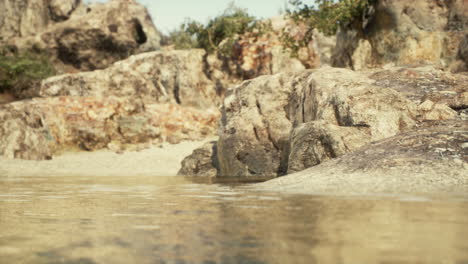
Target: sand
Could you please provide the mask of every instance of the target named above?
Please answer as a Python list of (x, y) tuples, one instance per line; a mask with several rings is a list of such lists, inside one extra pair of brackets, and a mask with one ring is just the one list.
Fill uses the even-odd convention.
[(184, 142), (177, 144), (165, 144), (160, 147), (156, 146), (137, 152), (136, 151), (119, 154), (109, 150), (102, 150), (94, 152), (66, 152), (56, 157), (52, 160), (46, 161), (13, 160), (0, 157), (0, 176), (22, 177), (47, 176), (175, 176), (180, 168), (182, 159), (191, 154), (193, 150), (199, 147), (209, 140), (203, 141)]
[(403, 166), (391, 168), (386, 168), (370, 170), (352, 171), (334, 161), (329, 161), (322, 164), (305, 170), (300, 172), (281, 177), (253, 186), (254, 189), (263, 191), (287, 193), (292, 194), (325, 195), (364, 195), (387, 194), (423, 194), (468, 196), (468, 163), (463, 163), (456, 166), (450, 163), (442, 161), (431, 166)]

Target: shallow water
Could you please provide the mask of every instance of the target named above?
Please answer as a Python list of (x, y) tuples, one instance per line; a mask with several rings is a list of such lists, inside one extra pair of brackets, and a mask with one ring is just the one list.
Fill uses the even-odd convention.
[(39, 178), (0, 178), (0, 263), (68, 263), (73, 264), (118, 263), (203, 263), (394, 263), (445, 263), (468, 264), (468, 199), (455, 197), (431, 199), (422, 197), (371, 197), (297, 196), (255, 192), (242, 186), (197, 184), (181, 178), (167, 177), (128, 177), (110, 178), (43, 177)]

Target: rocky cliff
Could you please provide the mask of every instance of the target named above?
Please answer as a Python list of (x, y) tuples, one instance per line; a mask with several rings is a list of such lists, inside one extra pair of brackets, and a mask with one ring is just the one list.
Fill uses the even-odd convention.
[(410, 65), (433, 64), (448, 68), (452, 67), (454, 71), (461, 71), (465, 66), (456, 60), (462, 60), (466, 63), (462, 51), (465, 44), (461, 44), (468, 31), (468, 1), (464, 0), (434, 1), (420, 0), (413, 1), (397, 0), (377, 0), (361, 23), (344, 26), (337, 36), (337, 44), (332, 57), (332, 65), (339, 67), (347, 67), (358, 70), (378, 65), (390, 63), (397, 65)]
[(87, 70), (102, 69), (107, 67), (116, 61), (124, 59), (133, 54), (160, 49), (160, 36), (154, 25), (146, 8), (135, 1), (119, 0), (113, 0), (106, 3), (101, 3), (86, 5), (79, 0), (59, 1), (41, 1), (31, 0), (13, 1), (7, 0), (0, 3), (0, 10), (5, 10), (5, 14), (2, 18), (0, 40), (12, 51), (28, 51), (43, 52), (49, 54), (58, 68), (65, 72), (73, 72), (79, 70)]

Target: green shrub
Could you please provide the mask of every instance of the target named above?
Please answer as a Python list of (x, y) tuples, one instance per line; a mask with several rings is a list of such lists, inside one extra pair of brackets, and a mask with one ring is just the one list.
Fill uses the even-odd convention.
[(315, 29), (327, 35), (333, 35), (337, 32), (338, 28), (358, 22), (361, 22), (363, 15), (376, 0), (313, 0), (313, 3), (309, 4), (305, 4), (303, 0), (290, 0), (291, 8), (287, 10), (287, 15), (291, 18), (298, 24), (305, 24), (309, 29), (301, 39), (297, 39), (290, 35), (289, 32), (283, 32), (281, 37), (283, 44), (292, 51), (293, 55), (297, 55), (297, 51), (302, 47), (304, 47), (312, 40), (313, 34), (313, 30)]
[(302, 0), (291, 0), (290, 3), (294, 8), (287, 10), (288, 15), (295, 21), (304, 22), (312, 28), (315, 28), (328, 35), (332, 35), (336, 33), (337, 29), (341, 26), (347, 25), (361, 19), (363, 14), (371, 5), (376, 0), (314, 0), (314, 4), (304, 4)]
[(30, 52), (20, 54), (16, 53), (6, 55), (6, 52), (0, 52), (0, 92), (6, 92), (21, 91), (28, 88), (30, 86), (35, 84), (48, 77), (55, 75), (56, 71), (50, 62), (48, 56)]
[(168, 43), (175, 45), (175, 49), (200, 48), (205, 49), (208, 53), (218, 52), (227, 57), (232, 55), (233, 46), (238, 37), (248, 32), (259, 34), (263, 34), (271, 29), (268, 24), (257, 20), (256, 18), (248, 14), (246, 10), (238, 7), (231, 3), (225, 11), (220, 15), (212, 19), (205, 25), (195, 21), (189, 20), (183, 24), (179, 30), (170, 33)]

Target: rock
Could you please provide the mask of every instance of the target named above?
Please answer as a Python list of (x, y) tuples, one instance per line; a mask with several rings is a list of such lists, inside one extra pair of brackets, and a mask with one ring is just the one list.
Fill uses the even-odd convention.
[[(456, 74), (441, 70), (431, 66), (423, 67), (393, 67), (382, 70), (374, 70), (369, 73), (370, 78), (376, 80), (375, 84), (380, 87), (391, 88), (403, 94), (410, 100), (419, 105), (429, 100), (439, 105), (435, 106), (442, 110), (440, 105), (444, 105), (451, 108), (456, 111), (460, 112), (468, 108), (468, 75), (464, 74)], [(446, 115), (453, 115), (449, 109), (445, 109)]]
[(12, 102), (16, 100), (15, 96), (14, 96), (10, 93), (0, 93), (0, 105)]
[(377, 0), (369, 13), (370, 18), (362, 23), (353, 23), (342, 28), (337, 36), (337, 45), (332, 58), (332, 65), (338, 67), (346, 67), (358, 70), (364, 66), (383, 65), (390, 63), (397, 65), (410, 65), (433, 64), (448, 68), (456, 59), (459, 45), (468, 27), (468, 13), (466, 0), (441, 1), (435, 0), (419, 0), (413, 1), (397, 0), (393, 1)]
[[(254, 78), (263, 75), (268, 75), (283, 72), (294, 72), (301, 71), (307, 68), (316, 68), (330, 63), (331, 51), (335, 44), (335, 37), (327, 37), (316, 30), (311, 31), (308, 26), (296, 24), (292, 19), (288, 19), (284, 16), (277, 16), (262, 22), (267, 30), (263, 34), (258, 32), (249, 32), (238, 37), (233, 46), (232, 55), (228, 58), (219, 57), (224, 61), (224, 66), (229, 73), (242, 80)], [(310, 34), (310, 39), (306, 45), (299, 50), (295, 56), (292, 55), (290, 50), (283, 44), (282, 38), (287, 35), (296, 42), (307, 42), (303, 39)]]
[(305, 123), (300, 125), (293, 130), (291, 134), (291, 147), (288, 162), (288, 174), (304, 170), (304, 169), (318, 165), (324, 161), (338, 157), (355, 150), (365, 145), (371, 141), (371, 137), (366, 128), (362, 127), (343, 127), (328, 123), (322, 120)]
[(216, 177), (219, 167), (217, 161), (217, 145), (216, 141), (212, 141), (205, 144), (201, 147), (193, 151), (193, 153), (182, 161), (182, 166), (178, 174), (182, 176), (210, 177)]
[(48, 129), (44, 123), (41, 115), (36, 112), (34, 108), (21, 109), (17, 109), (13, 106), (8, 107), (9, 109), (5, 112), (6, 106), (0, 106), (0, 154), (9, 159), (17, 158), (35, 160), (51, 159), (53, 154), (55, 151), (55, 142)]
[(453, 194), (459, 193), (464, 195), (468, 189), (468, 150), (465, 145), (468, 140), (468, 127), (465, 121), (427, 122), (419, 128), (370, 144), (350, 153), (303, 171), (260, 184), (258, 188), (266, 190), (313, 194), (322, 193), (392, 193), (427, 193), (443, 192)]
[[(229, 91), (223, 104), (218, 154), (220, 170), (219, 175), (224, 177), (235, 176), (257, 176), (274, 177), (285, 174), (289, 168), (293, 170), (306, 167), (311, 164), (316, 164), (343, 154), (371, 142), (393, 136), (415, 126), (424, 116), (415, 104), (396, 91), (375, 86), (373, 81), (364, 74), (338, 68), (322, 68), (318, 70), (292, 74), (281, 74), (261, 77), (247, 81)], [(425, 115), (436, 116), (441, 119), (448, 118), (446, 108), (433, 107), (424, 112)], [(291, 152), (293, 157), (306, 153), (313, 153), (314, 157), (307, 157), (303, 164), (295, 160), (289, 167), (288, 163)], [(295, 128), (291, 141), (290, 136), (293, 128)], [(315, 131), (313, 135), (308, 135), (308, 131)], [(299, 125), (312, 122), (303, 126)]]
[(466, 34), (463, 40), (460, 44), (458, 50), (457, 59), (456, 63), (455, 61), (451, 67), (453, 72), (468, 72), (468, 34)]
[(256, 33), (247, 33), (239, 37), (234, 46), (233, 51), (233, 55), (229, 58), (224, 59), (229, 67), (229, 71), (240, 79), (244, 80), (254, 78), (263, 75), (275, 74), (284, 71), (292, 72), (305, 70), (305, 68), (299, 60), (291, 56), (290, 52), (285, 49), (280, 42), (278, 34), (272, 33), (264, 35), (259, 35)]
[(161, 51), (141, 54), (133, 56), (128, 59), (116, 63), (107, 69), (57, 76), (44, 80), (38, 88), (28, 91), (22, 96), (26, 97), (77, 96), (128, 96), (138, 98), (145, 98), (152, 101), (156, 100), (160, 102), (171, 102), (186, 106), (192, 106), (202, 108), (207, 108), (215, 106), (220, 103), (222, 94), (219, 90), (218, 82), (209, 79), (204, 71), (204, 63), (205, 51), (197, 49), (193, 50)]
[[(8, 41), (9, 46), (19, 50), (28, 50), (43, 51), (49, 53), (57, 66), (61, 70), (67, 72), (103, 69), (115, 62), (124, 59), (133, 54), (155, 50), (159, 49), (160, 36), (155, 27), (146, 8), (132, 0), (115, 0), (104, 3), (99, 3), (86, 6), (80, 5), (80, 9), (74, 12), (79, 2), (73, 1), (50, 1), (48, 8), (51, 16), (64, 21), (50, 25), (43, 30), (34, 31), (37, 35), (15, 38)], [(26, 13), (35, 13), (26, 8)]]
[(71, 147), (78, 147), (82, 149), (91, 151), (108, 147), (114, 149), (125, 149), (128, 144), (138, 144), (168, 142), (170, 137), (177, 137), (177, 141), (198, 140), (215, 135), (219, 113), (214, 110), (201, 111), (188, 107), (183, 107), (172, 104), (161, 104), (153, 102), (145, 102), (140, 99), (125, 97), (48, 97), (16, 102), (0, 106), (0, 154), (10, 158), (35, 159), (49, 159), (59, 150)]
[(0, 16), (0, 43), (14, 37), (24, 37), (34, 35), (45, 30), (56, 22), (68, 18), (78, 6), (82, 5), (80, 0), (54, 0), (50, 1), (36, 0), (4, 0), (0, 2), (0, 10), (2, 10), (2, 16)]
[(292, 125), (285, 112), (291, 90), (292, 74), (278, 74), (271, 76), (262, 76), (252, 80), (246, 81), (229, 91), (226, 96), (222, 110), (220, 138), (218, 142), (218, 158), (220, 169), (219, 175), (224, 177), (255, 176), (274, 176), (285, 173), (287, 169), (287, 157), (286, 152), (289, 145), (289, 133)]
[(49, 5), (49, 11), (51, 15), (51, 18), (55, 21), (60, 21), (67, 20), (76, 9), (81, 3), (81, 0), (71, 0), (67, 1), (59, 0), (50, 0)]

